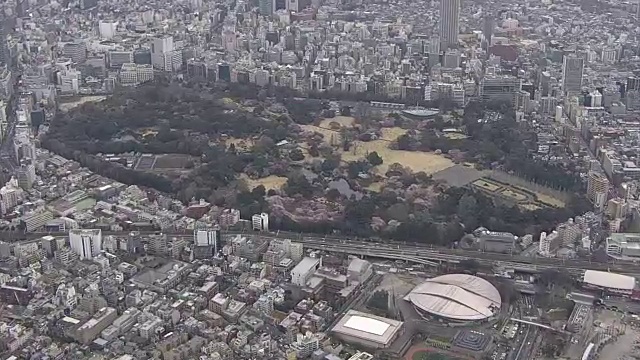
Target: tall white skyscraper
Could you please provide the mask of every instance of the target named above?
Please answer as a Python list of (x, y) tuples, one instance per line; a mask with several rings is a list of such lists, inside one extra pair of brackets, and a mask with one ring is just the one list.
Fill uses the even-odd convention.
[(78, 254), (81, 260), (88, 259), (90, 260), (99, 255), (102, 249), (102, 234), (100, 229), (72, 229), (69, 233), (70, 246), (74, 253)]
[(573, 55), (565, 55), (563, 59), (563, 66), (562, 70), (563, 74), (562, 88), (564, 92), (580, 92), (583, 78), (584, 62), (584, 58)]
[(459, 20), (461, 4), (461, 0), (440, 0), (440, 39), (442, 44), (446, 47), (457, 44), (459, 31)]
[(182, 65), (182, 51), (177, 47), (172, 36), (166, 35), (154, 39), (151, 45), (151, 58), (153, 67), (158, 70), (170, 72), (179, 69)]

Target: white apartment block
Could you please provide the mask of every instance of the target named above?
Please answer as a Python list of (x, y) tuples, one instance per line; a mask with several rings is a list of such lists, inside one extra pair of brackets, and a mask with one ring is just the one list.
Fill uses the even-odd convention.
[(262, 231), (268, 231), (269, 229), (269, 215), (265, 213), (260, 213), (262, 214), (254, 214), (252, 217), (252, 226), (253, 230)]
[(102, 233), (100, 229), (74, 229), (69, 232), (69, 237), (71, 249), (77, 254), (78, 254), (81, 260), (88, 259), (90, 260), (99, 255), (102, 249)]

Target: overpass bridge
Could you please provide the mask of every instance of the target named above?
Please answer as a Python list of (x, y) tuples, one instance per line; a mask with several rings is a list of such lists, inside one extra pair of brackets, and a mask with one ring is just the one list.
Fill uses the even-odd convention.
[(553, 331), (559, 333), (566, 334), (570, 334), (570, 332), (561, 329), (557, 329), (550, 326), (531, 321), (515, 318), (510, 318), (511, 321), (520, 323), (533, 326), (544, 329)]

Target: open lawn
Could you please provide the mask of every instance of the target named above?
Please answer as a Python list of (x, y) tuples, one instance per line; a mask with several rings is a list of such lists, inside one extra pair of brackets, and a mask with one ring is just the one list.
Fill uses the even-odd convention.
[(515, 191), (511, 189), (506, 189), (502, 191), (501, 192), (502, 195), (510, 198), (518, 202), (526, 200), (528, 198), (525, 194)]
[(394, 127), (390, 128), (382, 128), (381, 131), (382, 134), (381, 137), (382, 140), (390, 141), (394, 141), (401, 136), (407, 133), (409, 131), (408, 130), (400, 128), (401, 127)]
[(399, 150), (394, 150), (389, 148), (389, 142), (384, 140), (377, 140), (368, 142), (355, 142), (350, 150), (346, 152), (342, 152), (342, 160), (350, 162), (363, 159), (368, 154), (375, 151), (383, 160), (383, 164), (374, 168), (379, 174), (384, 175), (387, 171), (390, 165), (397, 163), (409, 168), (414, 172), (424, 172), (428, 174), (432, 174), (453, 166), (454, 162), (441, 155), (427, 152), (418, 152)]
[(458, 133), (446, 133), (445, 136), (446, 137), (449, 139), (454, 140), (460, 140), (468, 138), (468, 136), (464, 134)]
[(273, 175), (264, 178), (256, 179), (251, 179), (243, 173), (240, 178), (246, 182), (249, 189), (251, 190), (260, 185), (264, 186), (266, 190), (272, 189), (276, 190), (281, 188), (287, 181), (287, 177), (281, 177)]
[[(349, 116), (337, 116), (333, 118), (327, 118), (323, 119), (318, 126), (324, 128), (328, 129), (332, 129), (334, 128), (338, 129), (341, 127), (351, 127), (355, 124), (355, 120), (353, 117)], [(331, 126), (332, 123), (336, 123), (340, 126)]]
[(524, 209), (529, 211), (533, 211), (538, 210), (543, 208), (539, 206), (531, 203), (526, 203), (519, 206)]
[(496, 184), (482, 179), (479, 179), (475, 181), (472, 184), (480, 188), (487, 190), (491, 192), (496, 192), (502, 187)]
[(551, 196), (536, 192), (535, 194), (537, 198), (538, 201), (544, 204), (555, 207), (564, 207), (565, 203), (562, 201)]
[(58, 108), (63, 112), (67, 112), (87, 102), (99, 102), (105, 100), (107, 96), (84, 96), (79, 98), (74, 98), (73, 101), (59, 103)]
[[(408, 131), (398, 127), (381, 129), (382, 138), (377, 140), (367, 142), (355, 141), (349, 151), (344, 151), (340, 150), (343, 161), (349, 162), (364, 159), (366, 155), (374, 151), (378, 153), (383, 160), (383, 164), (376, 167), (377, 172), (381, 174), (385, 174), (392, 163), (399, 163), (415, 172), (423, 171), (428, 174), (432, 174), (450, 167), (454, 165), (452, 161), (443, 156), (427, 152), (417, 152), (389, 149), (390, 142), (396, 139)], [(303, 125), (304, 130), (318, 132), (324, 136), (324, 141), (331, 145), (335, 145), (340, 144), (340, 135), (338, 131), (328, 129), (328, 128), (309, 125)]]

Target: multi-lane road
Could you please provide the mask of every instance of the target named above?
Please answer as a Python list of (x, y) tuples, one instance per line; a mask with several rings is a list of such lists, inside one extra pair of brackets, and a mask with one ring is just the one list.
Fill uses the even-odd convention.
[[(577, 259), (565, 260), (552, 258), (528, 257), (513, 255), (434, 247), (428, 245), (396, 242), (383, 242), (359, 239), (354, 239), (283, 232), (274, 232), (272, 233), (254, 233), (258, 235), (268, 238), (287, 238), (297, 241), (303, 242), (306, 248), (341, 253), (408, 261), (428, 265), (436, 265), (444, 263), (457, 263), (464, 260), (473, 259), (477, 261), (482, 265), (492, 266), (499, 265), (510, 268), (519, 268), (534, 271), (562, 268), (567, 270), (573, 274), (578, 275), (588, 269), (614, 272), (635, 275), (640, 274), (640, 263), (614, 261), (607, 263), (602, 263)], [(0, 232), (0, 240), (22, 243), (38, 241), (43, 235), (65, 236), (65, 233), (36, 233), (20, 234), (18, 241), (15, 235)], [(128, 232), (103, 232), (103, 236), (109, 235), (122, 236), (129, 234)], [(253, 233), (231, 231), (224, 233), (229, 236)], [(182, 232), (168, 235), (190, 237), (191, 234)], [(151, 232), (141, 234), (153, 234)]]
[[(0, 169), (13, 175), (16, 167), (15, 158), (13, 152), (13, 140), (15, 132), (16, 118), (15, 112), (17, 107), (15, 101), (11, 101), (10, 103), (12, 107), (9, 111), (7, 118), (8, 124), (8, 129), (5, 129), (4, 138), (0, 138)], [(15, 73), (11, 83), (15, 84)], [(14, 85), (14, 91), (18, 90)]]
[(0, 169), (9, 173), (12, 174), (15, 169), (15, 162), (13, 154), (13, 150), (12, 146), (13, 142), (13, 138), (15, 130), (15, 125), (11, 118), (13, 117), (9, 117), (8, 129), (7, 129), (3, 139), (0, 139)]

